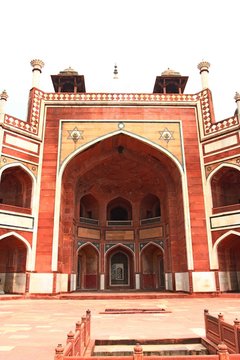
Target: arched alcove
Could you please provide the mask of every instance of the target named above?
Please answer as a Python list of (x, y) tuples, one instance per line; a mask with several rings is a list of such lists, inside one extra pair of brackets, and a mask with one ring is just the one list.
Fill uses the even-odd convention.
[(5, 293), (25, 293), (26, 274), (26, 270), (28, 254), (28, 249), (26, 245), (22, 240), (10, 233), (0, 239), (0, 270), (2, 283), (1, 286)]
[(144, 219), (156, 218), (161, 216), (161, 207), (159, 198), (156, 195), (152, 194), (148, 194), (142, 199), (140, 207), (140, 214), (141, 220)]
[(217, 252), (219, 269), (220, 281), (220, 290), (223, 291), (240, 292), (240, 235), (233, 232), (225, 236), (218, 242), (217, 247)]
[(106, 271), (107, 275), (106, 280), (107, 288), (113, 288), (111, 289), (122, 288), (134, 288), (134, 257), (132, 251), (127, 247), (120, 244), (116, 244), (118, 245), (112, 247), (106, 254)]
[(150, 243), (145, 245), (141, 252), (141, 285), (143, 289), (148, 290), (165, 289), (165, 283), (164, 260), (164, 256), (163, 251), (161, 247), (154, 243)]
[(211, 184), (212, 198), (213, 208), (220, 208), (240, 204), (240, 171), (234, 167), (228, 166), (222, 166), (219, 170), (215, 172), (211, 179)]
[(7, 168), (1, 173), (0, 192), (0, 203), (2, 204), (19, 207), (27, 208), (31, 208), (32, 186), (32, 181), (31, 177), (22, 167), (18, 166), (12, 166)]
[(94, 290), (98, 289), (99, 285), (99, 255), (97, 249), (91, 244), (87, 243), (87, 244), (81, 247), (78, 252), (77, 261), (77, 289), (80, 290), (86, 289), (90, 290)]
[(132, 207), (131, 203), (127, 200), (121, 197), (117, 197), (117, 198), (111, 200), (107, 205), (107, 218), (108, 220), (119, 221), (123, 221), (132, 220)]

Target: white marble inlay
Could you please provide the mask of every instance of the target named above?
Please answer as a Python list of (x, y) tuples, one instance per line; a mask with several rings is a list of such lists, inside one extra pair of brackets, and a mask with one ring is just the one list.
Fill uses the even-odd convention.
[(50, 329), (49, 332), (56, 333), (65, 333), (65, 331), (64, 330), (56, 329)]
[(9, 327), (28, 327), (31, 325), (29, 324), (21, 324), (23, 323), (19, 324), (20, 323), (16, 324), (4, 324), (4, 326)]
[(233, 214), (221, 216), (223, 215), (221, 215), (213, 217), (211, 217), (211, 224), (212, 228), (223, 227), (238, 225), (240, 224), (240, 215), (239, 213), (237, 214)]
[(205, 329), (203, 328), (190, 328), (191, 331), (197, 335), (201, 337), (205, 337), (206, 335)]
[(36, 326), (36, 328), (50, 328), (53, 326), (47, 325), (40, 325)]
[(30, 335), (13, 335), (9, 336), (9, 339), (25, 339), (30, 337)]
[(12, 311), (0, 311), (0, 315), (1, 315), (4, 314), (2, 315), (7, 314), (11, 314), (14, 312)]
[(3, 213), (0, 213), (0, 224), (3, 225), (16, 227), (28, 229), (32, 229), (33, 227), (33, 217), (22, 215), (21, 216), (16, 214), (5, 213), (1, 212)]
[(210, 153), (208, 152), (216, 151), (223, 148), (234, 145), (238, 143), (238, 140), (236, 135), (234, 135), (223, 139), (212, 142), (208, 144), (204, 145), (205, 153)]
[(0, 346), (0, 351), (10, 351), (16, 347), (14, 346)]
[(36, 144), (26, 140), (18, 138), (14, 136), (7, 134), (6, 137), (6, 143), (7, 143), (11, 145), (19, 147), (25, 150), (31, 151), (35, 153), (38, 153), (38, 144)]

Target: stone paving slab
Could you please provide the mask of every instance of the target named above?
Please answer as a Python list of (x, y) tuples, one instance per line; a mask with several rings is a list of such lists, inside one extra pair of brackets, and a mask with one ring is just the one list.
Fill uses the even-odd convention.
[[(0, 360), (24, 360), (28, 359), (41, 360), (54, 360), (54, 348), (60, 343), (65, 344), (67, 334), (70, 330), (74, 331), (76, 322), (85, 314), (86, 310), (90, 309), (92, 314), (91, 335), (92, 339), (134, 339), (139, 340), (144, 339), (177, 338), (205, 336), (203, 311), (206, 307), (212, 315), (216, 315), (221, 311), (224, 315), (225, 319), (232, 324), (235, 318), (240, 318), (240, 298), (216, 298), (168, 299), (102, 300), (34, 300), (30, 299), (4, 300), (0, 301)], [(99, 314), (109, 307), (116, 308), (151, 308), (162, 307), (172, 312), (166, 313), (146, 314), (142, 313), (132, 314)]]

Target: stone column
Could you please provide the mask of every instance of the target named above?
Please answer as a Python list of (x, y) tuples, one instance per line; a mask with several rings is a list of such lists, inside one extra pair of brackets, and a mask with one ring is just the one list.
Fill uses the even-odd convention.
[(236, 92), (234, 98), (237, 104), (237, 112), (239, 119), (240, 117), (240, 93), (238, 92)]
[(38, 59), (35, 59), (30, 62), (30, 63), (33, 68), (32, 73), (33, 71), (32, 82), (32, 87), (34, 87), (39, 88), (40, 80), (40, 75), (44, 66), (44, 62), (43, 61)]
[(6, 90), (4, 90), (0, 95), (0, 123), (3, 123), (4, 122), (5, 110), (6, 103), (8, 96)]
[(209, 71), (208, 70), (210, 66), (210, 63), (206, 61), (203, 61), (198, 64), (198, 68), (200, 71), (202, 87), (203, 90), (209, 88), (208, 83), (208, 75)]

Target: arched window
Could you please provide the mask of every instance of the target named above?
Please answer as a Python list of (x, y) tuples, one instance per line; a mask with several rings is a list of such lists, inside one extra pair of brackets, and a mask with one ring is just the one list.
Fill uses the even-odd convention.
[(124, 198), (118, 197), (109, 202), (108, 206), (107, 207), (107, 213), (108, 225), (131, 225), (132, 221), (132, 206), (130, 202)]
[(127, 209), (121, 206), (115, 206), (117, 207), (113, 207), (110, 211), (110, 220), (128, 220), (128, 213)]
[(108, 206), (107, 207), (107, 219), (110, 220), (131, 220), (132, 218), (132, 207), (130, 202), (124, 198), (118, 197), (109, 202)]

